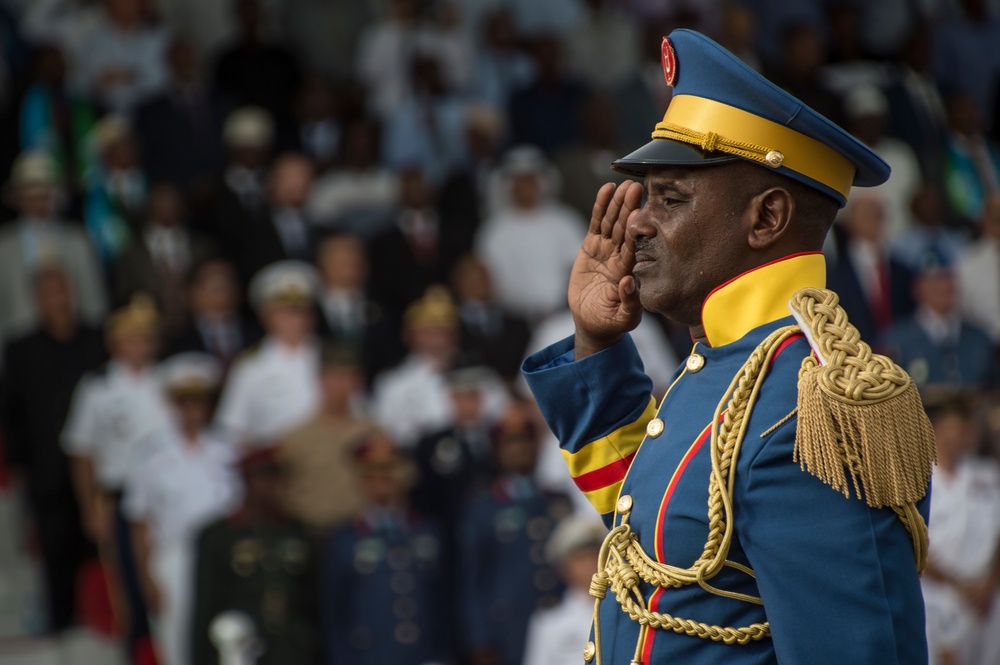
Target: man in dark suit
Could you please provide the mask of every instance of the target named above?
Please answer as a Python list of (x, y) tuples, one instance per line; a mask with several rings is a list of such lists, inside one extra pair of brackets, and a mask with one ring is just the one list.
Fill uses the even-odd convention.
[(84, 535), (71, 481), (68, 461), (59, 444), (59, 436), (66, 418), (73, 389), (82, 375), (105, 362), (105, 350), (100, 332), (80, 324), (73, 305), (71, 287), (66, 274), (57, 268), (44, 268), (35, 276), (35, 295), (41, 326), (29, 335), (9, 343), (4, 352), (4, 372), (0, 390), (0, 413), (6, 438), (6, 462), (24, 481), (27, 499), (37, 526), (47, 590), (48, 630), (56, 632), (71, 626), (74, 618), (76, 577), (81, 565), (94, 554), (93, 544)]
[(143, 223), (138, 233), (133, 236), (120, 257), (115, 270), (115, 296), (119, 304), (128, 302), (136, 293), (145, 293), (153, 296), (162, 315), (167, 334), (180, 330), (187, 321), (187, 305), (184, 298), (184, 287), (191, 268), (210, 257), (216, 251), (209, 237), (188, 228), (185, 204), (177, 185), (164, 181), (155, 185), (150, 192)]
[(225, 151), (222, 141), (223, 122), (231, 104), (213, 90), (200, 85), (198, 81), (199, 58), (195, 45), (183, 38), (177, 38), (171, 45), (167, 55), (171, 78), (170, 88), (138, 106), (135, 115), (135, 129), (140, 144), (144, 171), (151, 180), (168, 180), (190, 192), (224, 167)]
[(223, 220), (228, 224), (224, 248), (237, 265), (242, 280), (246, 283), (262, 268), (274, 262), (290, 259), (311, 262), (314, 256), (314, 229), (305, 216), (303, 208), (314, 178), (314, 169), (309, 159), (300, 153), (288, 153), (277, 158), (273, 164), (266, 183), (264, 206), (254, 214), (247, 215), (236, 225), (236, 220)]
[(372, 297), (389, 309), (395, 315), (400, 315), (406, 306), (422, 296), (431, 284), (447, 282), (448, 273), (461, 253), (461, 233), (457, 233), (463, 220), (446, 217), (441, 214), (434, 188), (419, 168), (404, 169), (400, 177), (400, 207), (395, 224), (374, 239), (369, 248), (371, 271), (370, 290)]
[(242, 314), (239, 283), (234, 265), (225, 259), (215, 258), (204, 262), (194, 268), (188, 283), (188, 302), (190, 309), (190, 319), (186, 327), (165, 340), (166, 355), (189, 351), (205, 352), (214, 356), (226, 367), (241, 352), (260, 338), (262, 334), (257, 325), (248, 317)]
[(886, 219), (884, 202), (876, 191), (856, 194), (848, 203), (843, 213), (842, 229), (845, 235), (836, 261), (828, 261), (828, 286), (840, 296), (840, 302), (863, 339), (875, 339), (891, 325), (912, 312), (914, 305), (911, 293), (913, 274), (903, 263), (890, 256), (885, 240)]

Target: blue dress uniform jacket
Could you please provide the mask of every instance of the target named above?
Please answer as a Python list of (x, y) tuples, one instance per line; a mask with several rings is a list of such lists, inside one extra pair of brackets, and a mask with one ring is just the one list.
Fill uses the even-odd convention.
[(557, 573), (546, 561), (544, 547), (557, 521), (571, 511), (567, 497), (542, 492), (527, 478), (501, 477), (489, 488), (471, 499), (459, 523), (458, 532), (465, 648), (474, 651), (491, 652), (496, 656), (498, 665), (520, 665), (524, 652), (529, 621), (535, 610), (554, 605), (560, 600), (562, 586)]
[(336, 529), (329, 535), (323, 567), (322, 605), (326, 662), (330, 665), (412, 665), (447, 660), (449, 655), (446, 596), (442, 581), (442, 539), (436, 526), (413, 515), (390, 515), (368, 511), (352, 523)]
[[(762, 605), (712, 594), (696, 584), (659, 590), (641, 583), (648, 609), (717, 626), (740, 627), (769, 620), (772, 637), (743, 644), (728, 644), (661, 629), (643, 628), (624, 613), (611, 592), (600, 604), (600, 654), (603, 663), (628, 664), (640, 646), (643, 665), (674, 663), (693, 665), (756, 663), (908, 665), (927, 662), (922, 599), (910, 536), (891, 509), (874, 509), (854, 496), (847, 498), (800, 468), (792, 458), (796, 429), (797, 376), (803, 359), (811, 352), (807, 339), (793, 336), (770, 363), (737, 460), (733, 496), (734, 540), (727, 559), (752, 568), (754, 577), (728, 566), (709, 582), (714, 588), (761, 597)], [(649, 395), (651, 384), (629, 337), (597, 354), (574, 362), (572, 337), (529, 357), (522, 368), (547, 420), (558, 437), (576, 483), (611, 525), (620, 524), (624, 510), (643, 550), (658, 561), (687, 569), (701, 554), (708, 536), (709, 437), (716, 407), (742, 364), (771, 331), (795, 323), (786, 305), (794, 292), (808, 286), (822, 286), (826, 277), (820, 254), (794, 256), (742, 275), (709, 295), (702, 312), (709, 344), (697, 343), (660, 403)], [(926, 520), (927, 500), (918, 505)]]

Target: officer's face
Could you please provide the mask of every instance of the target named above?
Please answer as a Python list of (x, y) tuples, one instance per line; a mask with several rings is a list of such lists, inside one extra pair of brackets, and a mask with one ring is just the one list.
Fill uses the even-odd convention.
[(726, 165), (694, 168), (668, 167), (650, 170), (645, 179), (646, 202), (629, 224), (628, 231), (635, 242), (636, 264), (633, 273), (638, 283), (641, 303), (645, 309), (660, 313), (684, 325), (692, 326), (700, 324), (701, 306), (712, 289), (751, 267), (748, 263), (746, 234), (741, 232), (741, 206), (727, 197)]

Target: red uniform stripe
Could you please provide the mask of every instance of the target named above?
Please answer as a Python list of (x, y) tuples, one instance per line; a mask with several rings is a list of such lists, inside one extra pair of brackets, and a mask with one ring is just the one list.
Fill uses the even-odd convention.
[(608, 486), (623, 479), (636, 453), (632, 454), (622, 459), (617, 460), (605, 466), (583, 474), (573, 480), (581, 491), (586, 492), (597, 490)]

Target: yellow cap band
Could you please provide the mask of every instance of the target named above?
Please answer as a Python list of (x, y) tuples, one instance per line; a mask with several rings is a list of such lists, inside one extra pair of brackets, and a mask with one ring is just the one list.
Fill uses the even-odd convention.
[(829, 187), (847, 198), (856, 172), (854, 165), (840, 153), (820, 142), (787, 127), (734, 107), (710, 99), (688, 95), (676, 95), (671, 101), (661, 123), (658, 123), (652, 137), (658, 139), (669, 139), (699, 146), (705, 151), (718, 151), (751, 160), (773, 168), (783, 166)]

